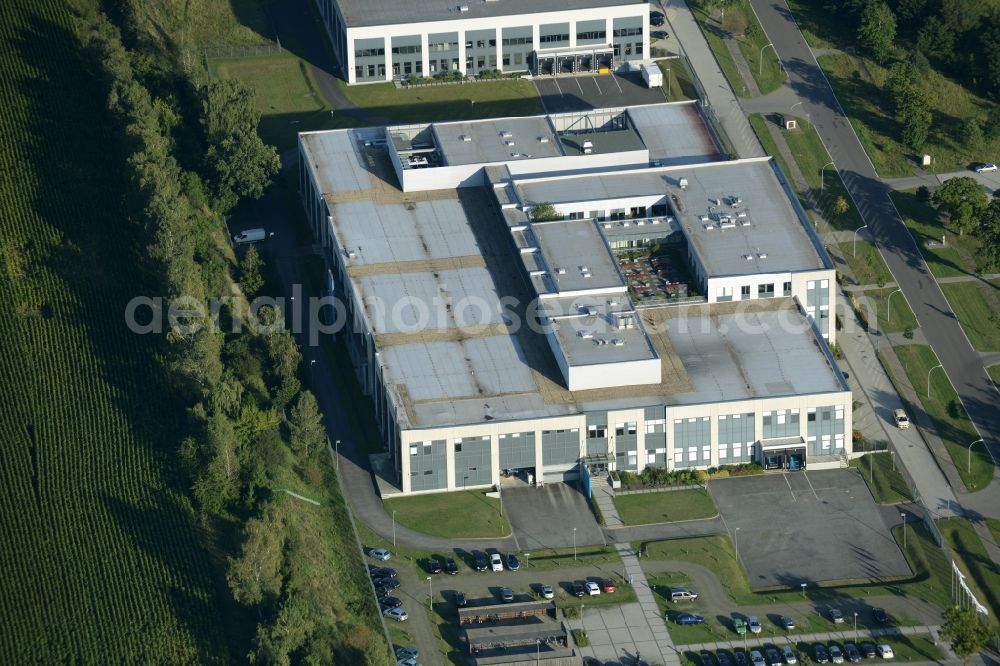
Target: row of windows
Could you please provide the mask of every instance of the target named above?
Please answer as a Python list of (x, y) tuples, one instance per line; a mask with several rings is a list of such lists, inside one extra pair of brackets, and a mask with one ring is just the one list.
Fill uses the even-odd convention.
[(560, 43), (565, 43), (569, 41), (569, 34), (567, 33), (560, 34), (542, 35), (539, 37), (539, 41), (541, 44)]
[(613, 30), (614, 37), (640, 36), (644, 33), (641, 27), (637, 27), (635, 28), (617, 28)]
[[(496, 39), (491, 39), (487, 40), (477, 40), (474, 47), (480, 49), (488, 47), (486, 46), (492, 47), (496, 46)], [(473, 41), (466, 41), (466, 48), (469, 49), (473, 48)]]
[(417, 54), (421, 53), (421, 46), (418, 44), (414, 45), (404, 46), (396, 46), (392, 47), (392, 54)]
[(523, 45), (533, 45), (533, 39), (530, 35), (525, 37), (502, 38), (502, 46)]
[(383, 46), (378, 48), (360, 49), (355, 49), (355, 57), (358, 58), (364, 57), (383, 56), (385, 55), (385, 50)]
[(458, 49), (458, 42), (447, 42), (428, 43), (428, 51), (452, 51)]
[(606, 39), (606, 30), (597, 30), (593, 31), (577, 32), (577, 41), (588, 40), (602, 40)]

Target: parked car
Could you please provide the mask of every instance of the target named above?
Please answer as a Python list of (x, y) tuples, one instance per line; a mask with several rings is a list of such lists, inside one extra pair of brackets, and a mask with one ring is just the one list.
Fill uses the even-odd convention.
[(384, 610), (383, 613), (386, 617), (399, 621), (404, 621), (408, 619), (408, 615), (405, 610), (401, 607), (396, 607)]
[(668, 32), (663, 30), (656, 30), (650, 32), (652, 39), (667, 39), (669, 36)]
[(829, 611), (829, 615), (832, 622), (836, 624), (843, 623), (844, 621), (844, 616), (841, 610), (837, 609), (839, 608), (830, 607)]
[(498, 553), (494, 553), (490, 555), (490, 565), (493, 572), (499, 572), (503, 571), (503, 561), (501, 555)]
[(785, 664), (790, 666), (796, 664), (797, 664), (797, 659), (795, 654), (791, 647), (786, 645), (781, 648), (782, 654), (783, 659)]
[(402, 601), (398, 598), (393, 596), (384, 596), (378, 598), (378, 602), (381, 608), (384, 610), (392, 608), (397, 608), (402, 605)]
[(417, 658), (419, 655), (418, 649), (415, 647), (397, 647), (395, 653), (397, 659)]
[(756, 616), (749, 616), (747, 619), (747, 627), (752, 634), (760, 634), (762, 630), (762, 627), (759, 620)]
[(700, 652), (700, 660), (701, 666), (714, 666), (711, 654), (706, 651)]
[(765, 650), (765, 658), (768, 666), (780, 666), (782, 663), (782, 659), (778, 650), (774, 647), (767, 647)]
[(514, 594), (512, 589), (508, 587), (504, 587), (500, 589), (500, 594), (502, 601), (506, 603), (513, 602), (514, 598)]
[(747, 652), (740, 650), (735, 650), (734, 655), (736, 666), (749, 666), (749, 658)]
[(584, 582), (580, 581), (574, 581), (573, 586), (573, 592), (576, 597), (581, 597), (585, 596), (586, 592), (585, 586)]
[(891, 646), (887, 644), (879, 644), (877, 648), (878, 655), (883, 659), (894, 659), (894, 654), (893, 650)]
[(396, 666), (422, 666), (415, 658), (406, 658), (397, 660)]
[(457, 564), (454, 558), (449, 557), (445, 559), (444, 570), (446, 574), (452, 575), (456, 575), (460, 572)]
[(554, 592), (552, 586), (544, 583), (541, 587), (541, 594), (543, 598), (549, 600), (554, 598)]
[(836, 664), (840, 664), (844, 663), (844, 658), (843, 653), (840, 648), (836, 645), (830, 645), (829, 650), (829, 656), (832, 663)]
[(394, 578), (377, 578), (373, 580), (373, 586), (377, 588), (385, 588), (390, 590), (394, 590), (400, 587), (400, 583), (398, 579)]
[(456, 607), (462, 608), (467, 606), (467, 599), (465, 593), (458, 591), (455, 594), (454, 599)]
[(899, 429), (908, 429), (910, 424), (908, 417), (903, 409), (895, 409), (894, 412), (894, 421), (896, 425)]
[(766, 666), (766, 662), (762, 654), (759, 650), (752, 650), (750, 654), (750, 659), (753, 666)]
[(996, 172), (998, 168), (997, 164), (993, 163), (982, 163), (974, 166), (974, 172), (979, 173)]
[(813, 660), (819, 664), (824, 664), (829, 662), (829, 653), (824, 645), (818, 643), (813, 646)]
[(383, 548), (375, 548), (368, 551), (369, 556), (376, 560), (381, 561), (387, 561), (391, 559), (391, 553), (387, 550)]
[(780, 623), (782, 627), (786, 630), (795, 630), (795, 624), (793, 618), (790, 616), (782, 616), (780, 619)]
[(665, 16), (663, 13), (654, 11), (650, 13), (650, 25), (654, 27), (659, 27), (664, 25), (665, 21)]
[(507, 557), (507, 569), (510, 571), (519, 571), (519, 561), (514, 553), (510, 553)]
[(485, 553), (481, 551), (476, 551), (473, 553), (474, 563), (474, 568), (478, 571), (486, 571), (489, 567), (488, 563), (488, 559)]
[(887, 624), (889, 621), (889, 616), (884, 608), (873, 608), (873, 616), (876, 621), (881, 624)]
[(696, 592), (680, 588), (671, 589), (670, 598), (673, 603), (681, 601), (692, 601), (697, 599), (698, 595)]
[(604, 593), (612, 593), (616, 592), (616, 586), (613, 580), (609, 579), (604, 579), (601, 583), (601, 588)]
[(428, 571), (432, 574), (437, 574), (442, 573), (443, 569), (441, 562), (435, 558), (428, 559), (427, 567)]
[(864, 658), (869, 659), (875, 658), (877, 654), (876, 645), (869, 643), (865, 643), (860, 646), (860, 650)]
[(376, 596), (387, 596), (396, 589), (399, 585), (394, 580), (392, 584), (381, 584), (375, 585)]
[(735, 617), (733, 620), (733, 627), (736, 634), (741, 636), (746, 634), (747, 628), (746, 623), (743, 619), (739, 617)]
[(716, 651), (716, 660), (719, 666), (732, 666), (732, 662), (727, 654), (724, 650), (720, 649)]
[(681, 625), (696, 625), (704, 623), (705, 619), (704, 617), (696, 614), (686, 613), (678, 614), (675, 619), (676, 624)]
[(856, 645), (852, 643), (846, 643), (844, 647), (844, 653), (847, 660), (851, 663), (859, 663), (861, 660), (861, 655)]
[(370, 575), (372, 579), (381, 578), (396, 578), (397, 574), (396, 570), (388, 567), (371, 566), (369, 570)]
[(597, 582), (589, 581), (585, 583), (588, 596), (596, 596), (601, 594), (601, 589)]

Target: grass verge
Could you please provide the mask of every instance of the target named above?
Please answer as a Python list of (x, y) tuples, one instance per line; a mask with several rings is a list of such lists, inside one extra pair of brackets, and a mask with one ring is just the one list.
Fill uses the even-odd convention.
[(966, 582), (978, 600), (990, 610), (991, 623), (996, 625), (1000, 606), (1000, 572), (994, 564), (971, 522), (963, 518), (950, 518), (937, 521), (940, 532), (955, 556), (959, 567), (966, 575)]
[(474, 490), (439, 493), (384, 500), (384, 508), (389, 513), (395, 513), (397, 523), (421, 533), (444, 538), (501, 538), (509, 535), (511, 531), (509, 523), (501, 513), (500, 499), (487, 497), (484, 492)]
[(475, 82), (428, 86), (420, 86), (398, 89), (391, 83), (356, 86), (347, 86), (338, 81), (343, 92), (350, 101), (375, 116), (401, 123), (414, 122), (447, 121), (534, 115), (544, 113), (541, 101), (534, 84), (525, 80), (500, 80), (487, 82)]
[(1000, 289), (988, 283), (977, 281), (939, 285), (943, 291), (973, 347), (979, 352), (1000, 351)]
[[(895, 288), (884, 288), (863, 291), (862, 295), (869, 300), (871, 307), (875, 309), (878, 319), (878, 327), (880, 331), (887, 333), (902, 332), (908, 327), (914, 329), (918, 328), (918, 323), (901, 292)], [(871, 321), (870, 315), (867, 320)], [(891, 301), (887, 302), (891, 296)]]
[(912, 501), (912, 497), (905, 481), (901, 475), (894, 467), (891, 453), (870, 453), (850, 461), (850, 466), (856, 468), (865, 480), (876, 502), (883, 504), (894, 504)]
[[(941, 438), (961, 478), (969, 490), (980, 490), (988, 485), (993, 475), (994, 466), (983, 446), (975, 447), (969, 457), (969, 444), (979, 438), (971, 422), (965, 414), (957, 395), (942, 367), (935, 369), (939, 362), (932, 349), (925, 345), (906, 345), (893, 348), (919, 398), (921, 405), (929, 418), (937, 435)], [(930, 375), (930, 385), (928, 388), (928, 375)]]
[(697, 90), (693, 82), (691, 74), (685, 61), (680, 58), (665, 59), (658, 60), (657, 64), (664, 76), (664, 94), (669, 102), (693, 100), (697, 98)]
[[(902, 217), (930, 270), (935, 277), (950, 277), (971, 275), (976, 264), (975, 256), (979, 241), (971, 236), (955, 233), (942, 219), (935, 208), (927, 203), (918, 201), (915, 191), (894, 191), (889, 194)], [(943, 247), (940, 243), (943, 235), (946, 241)]]
[(872, 242), (863, 235), (859, 235), (857, 242), (851, 241), (839, 243), (840, 255), (849, 268), (854, 278), (855, 284), (862, 285), (873, 285), (885, 284), (894, 280), (879, 252)]
[(620, 517), (625, 525), (638, 525), (710, 518), (718, 514), (715, 504), (708, 492), (702, 487), (677, 491), (623, 495), (616, 495), (613, 500)]
[(998, 388), (1000, 388), (1000, 364), (994, 365), (986, 369), (990, 377)]

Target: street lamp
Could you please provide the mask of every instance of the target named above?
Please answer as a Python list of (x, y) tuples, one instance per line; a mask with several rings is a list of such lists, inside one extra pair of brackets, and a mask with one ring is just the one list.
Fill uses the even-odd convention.
[(432, 611), (433, 607), (433, 602), (432, 581), (432, 577), (427, 575), (426, 580), (428, 581), (429, 589), (429, 607)]
[(336, 468), (338, 472), (339, 470), (339, 450), (340, 440), (338, 439), (339, 440), (335, 440), (335, 452)]
[(807, 598), (806, 597), (805, 591), (807, 586), (807, 583), (803, 582), (804, 583), (800, 583), (801, 590), (803, 599)]
[(852, 246), (852, 255), (856, 257), (856, 242), (858, 237), (858, 233), (863, 229), (867, 228), (869, 226), (866, 224), (860, 227), (854, 231), (854, 234)]
[(763, 53), (769, 46), (774, 50), (776, 58), (778, 57), (776, 49), (774, 49), (773, 43), (770, 42), (761, 48), (759, 56), (759, 77), (762, 76)]
[(903, 534), (904, 548), (904, 552), (906, 549), (906, 512), (900, 512), (903, 522)]
[(855, 610), (853, 614), (854, 618), (854, 628), (855, 640), (857, 637), (857, 622), (858, 612), (856, 611)]
[(898, 288), (891, 292), (887, 299), (887, 322), (891, 324), (891, 311), (890, 307), (891, 303), (891, 297), (896, 293), (901, 293), (901, 289)]
[(735, 527), (734, 531), (735, 551), (736, 558), (739, 563), (738, 533), (741, 527)]
[(526, 568), (530, 568), (530, 555), (529, 551), (524, 553), (526, 560)]
[(574, 561), (578, 560), (577, 559), (577, 554), (576, 537), (577, 527), (573, 527), (573, 539), (574, 557)]
[(824, 178), (824, 173), (825, 169), (829, 166), (834, 166), (834, 162), (832, 161), (823, 166), (821, 169), (821, 191), (823, 191), (825, 183)]
[(967, 474), (971, 474), (971, 455), (973, 447), (977, 443), (983, 443), (985, 449), (985, 443), (984, 439), (979, 439), (969, 444), (968, 455), (967, 470)]
[(396, 521), (395, 517), (396, 513), (396, 510), (392, 510), (392, 525), (393, 545), (394, 549), (396, 546)]
[(927, 381), (927, 395), (930, 399), (931, 391), (930, 377), (933, 370), (939, 368), (943, 368), (942, 364), (938, 364), (930, 369), (928, 372)]
[(797, 102), (791, 106), (789, 114), (791, 115), (794, 111), (794, 108), (803, 104), (803, 103), (804, 102), (801, 101)]
[(540, 647), (541, 639), (536, 639), (536, 663), (537, 665), (540, 661)]

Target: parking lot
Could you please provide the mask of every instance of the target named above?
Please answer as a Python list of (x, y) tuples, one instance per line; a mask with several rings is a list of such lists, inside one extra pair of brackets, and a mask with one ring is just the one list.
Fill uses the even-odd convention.
[(586, 75), (540, 78), (535, 80), (537, 90), (548, 113), (560, 113), (601, 108), (661, 103), (666, 101), (662, 88), (647, 88), (640, 73), (629, 72), (600, 75)]
[(730, 532), (738, 543), (739, 557), (747, 571), (751, 587), (790, 586), (821, 581), (912, 575), (909, 568), (861, 477), (852, 470), (831, 470), (724, 479), (709, 482), (709, 489)]
[(524, 487), (503, 491), (504, 508), (521, 551), (529, 551), (544, 548), (571, 548), (574, 544), (574, 528), (576, 546), (604, 544), (603, 532), (593, 516), (585, 497), (571, 485), (564, 483), (553, 483), (540, 487)]

